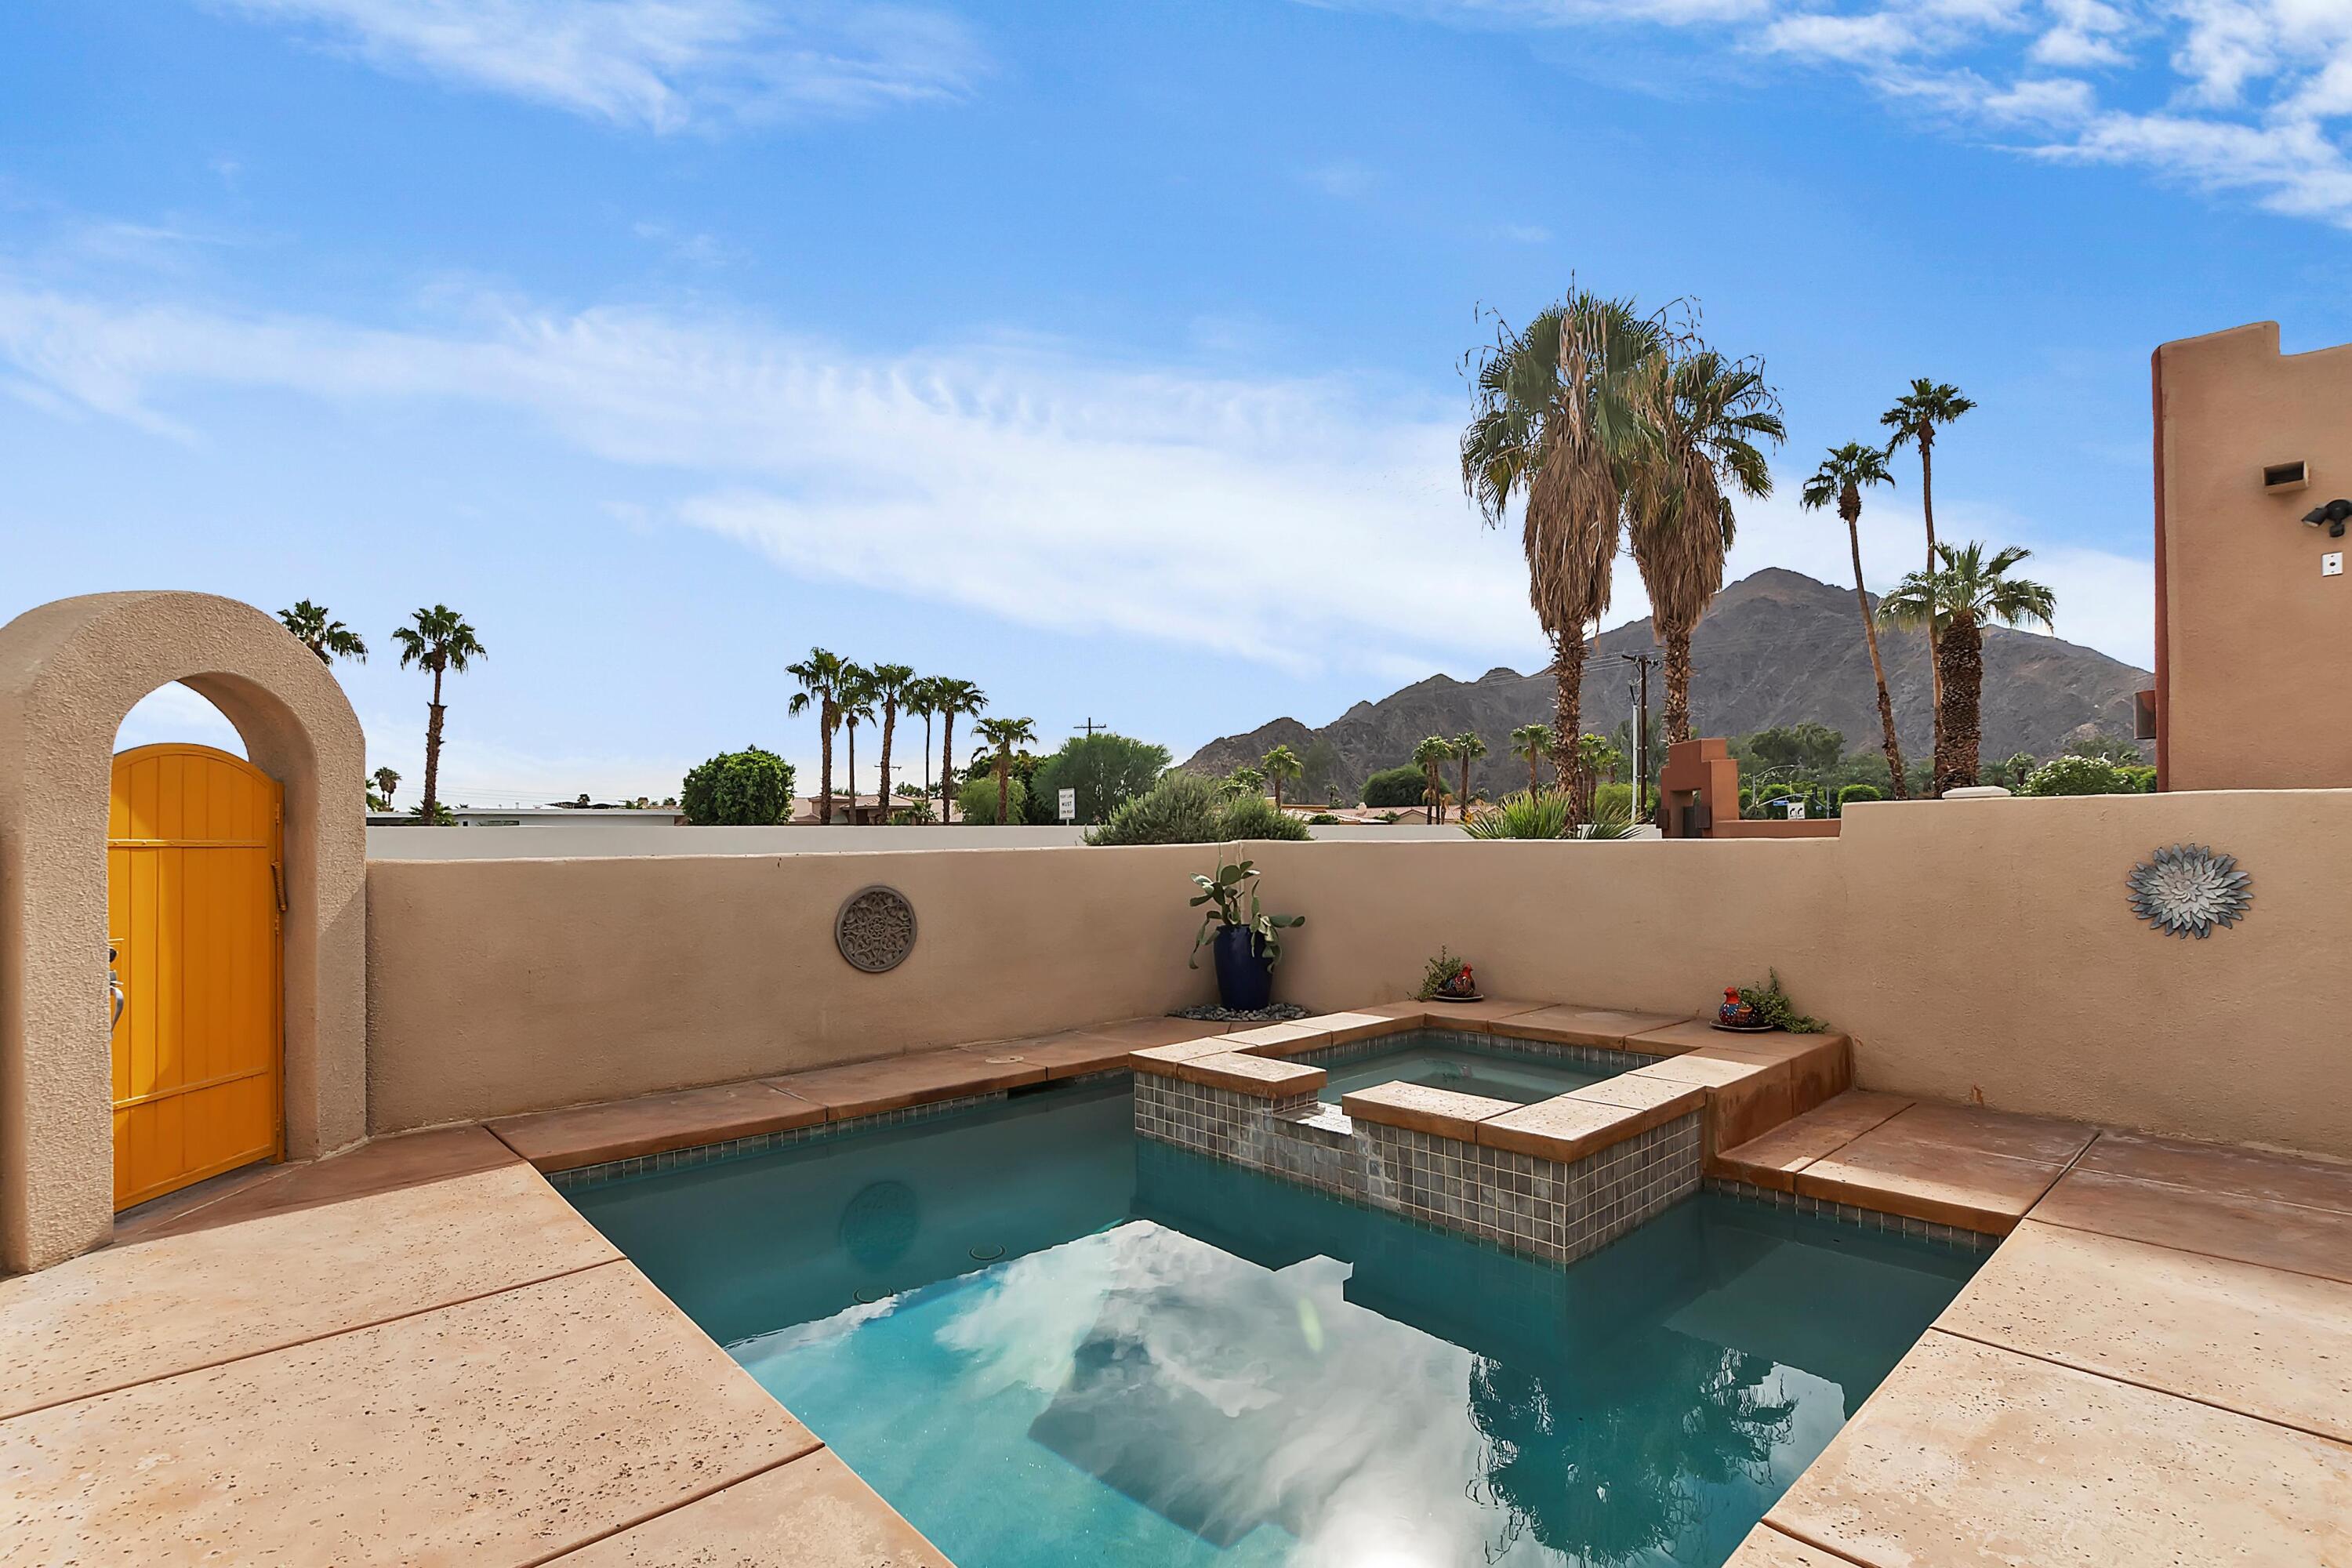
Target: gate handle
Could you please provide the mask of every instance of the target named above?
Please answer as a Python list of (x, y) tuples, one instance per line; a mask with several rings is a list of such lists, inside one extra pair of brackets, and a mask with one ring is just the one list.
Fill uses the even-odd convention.
[(110, 1023), (110, 1033), (118, 1026), (127, 1005), (126, 994), (114, 966), (118, 950), (110, 945), (108, 952), (109, 964), (109, 991), (111, 1005)]

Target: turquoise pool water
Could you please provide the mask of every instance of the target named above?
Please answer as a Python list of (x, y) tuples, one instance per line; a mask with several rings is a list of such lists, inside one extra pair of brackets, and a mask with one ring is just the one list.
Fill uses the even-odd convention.
[(1563, 1059), (1452, 1043), (1462, 1037), (1418, 1031), (1397, 1037), (1398, 1044), (1367, 1056), (1327, 1063), (1328, 1082), (1320, 1099), (1338, 1105), (1345, 1093), (1393, 1081), (1402, 1081), (1521, 1103), (1534, 1103), (1603, 1079), (1609, 1073), (1587, 1069)]
[(1727, 1199), (1698, 1197), (1567, 1270), (1519, 1259), (1131, 1135), (1129, 1095), (1119, 1086), (1050, 1091), (949, 1117), (581, 1191), (573, 1201), (672, 1298), (962, 1568), (1032, 1568), (1076, 1563), (1201, 1565), (1635, 1564), (1715, 1568), (1966, 1280), (1973, 1258)]

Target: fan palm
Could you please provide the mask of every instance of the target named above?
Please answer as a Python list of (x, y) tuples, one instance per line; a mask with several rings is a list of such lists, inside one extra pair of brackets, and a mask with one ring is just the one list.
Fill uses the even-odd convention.
[(1556, 766), (1579, 812), (1589, 809), (1591, 792), (1571, 746), (1580, 729), (1581, 686), (1589, 628), (1609, 606), (1612, 566), (1622, 534), (1625, 477), (1659, 438), (1646, 366), (1665, 349), (1667, 333), (1658, 319), (1639, 317), (1632, 304), (1577, 290), (1516, 332), (1505, 325), (1475, 363), (1473, 419), (1461, 436), (1459, 452), (1464, 486), (1487, 526), (1500, 526), (1515, 497), (1520, 498), (1532, 605), (1554, 651)]
[(813, 647), (807, 658), (785, 667), (801, 689), (789, 700), (787, 712), (795, 717), (814, 708), (820, 721), (820, 790), (818, 817), (820, 824), (831, 824), (833, 802), (833, 742), (841, 723), (837, 705), (844, 679), (845, 663), (839, 657), (824, 649)]
[(1474, 763), (1487, 754), (1488, 748), (1484, 741), (1474, 731), (1466, 731), (1453, 738), (1451, 742), (1454, 757), (1460, 763), (1461, 781), (1458, 812), (1467, 813), (1471, 799), (1471, 773)]
[(1260, 795), (1264, 793), (1265, 781), (1263, 773), (1257, 768), (1244, 764), (1234, 768), (1222, 782), (1221, 789), (1228, 802)]
[(941, 825), (953, 821), (953, 727), (958, 715), (973, 716), (987, 709), (989, 697), (971, 681), (942, 676), (934, 681), (933, 704), (942, 721), (940, 790)]
[(1760, 366), (1704, 349), (1653, 363), (1650, 399), (1659, 423), (1660, 439), (1632, 468), (1628, 504), (1632, 548), (1651, 603), (1656, 634), (1664, 650), (1665, 731), (1669, 742), (1692, 739), (1689, 697), (1691, 634), (1722, 584), (1726, 555), (1735, 538), (1735, 515), (1726, 489), (1757, 500), (1770, 494), (1770, 472), (1759, 443), (1780, 444), (1786, 437), (1777, 394), (1763, 380)]
[(392, 636), (401, 650), (400, 667), (421, 666), (432, 673), (433, 691), (429, 705), (421, 818), (429, 824), (439, 820), (438, 768), (446, 713), (442, 699), (445, 672), (465, 673), (472, 660), (486, 657), (486, 650), (472, 627), (445, 605), (415, 610), (411, 625), (396, 628)]
[[(1913, 379), (1911, 389), (1881, 416), (1881, 424), (1893, 431), (1887, 446), (1888, 456), (1909, 441), (1917, 445), (1922, 473), (1922, 502), (1927, 550), (1925, 572), (1931, 574), (1939, 569), (1932, 501), (1932, 453), (1937, 426), (1952, 423), (1977, 405), (1951, 384), (1938, 384), (1924, 377)], [(1936, 716), (1935, 755), (1942, 753), (1943, 670), (1939, 652), (1940, 627), (1931, 618), (1927, 627)]]
[(1009, 813), (1009, 791), (1013, 749), (1015, 745), (1034, 743), (1036, 738), (1032, 719), (1024, 718), (980, 719), (975, 723), (982, 739), (994, 748), (994, 771), (999, 791), (999, 807), (996, 820), (999, 826), (1007, 825)]
[(1553, 731), (1549, 724), (1530, 723), (1516, 727), (1509, 735), (1511, 754), (1526, 762), (1529, 770), (1528, 794), (1532, 796), (1540, 792), (1539, 767), (1540, 760), (1553, 750)]
[(1303, 763), (1287, 744), (1277, 744), (1262, 758), (1263, 773), (1271, 785), (1275, 808), (1278, 811), (1282, 808), (1284, 785), (1286, 781), (1300, 778), (1305, 771)]
[(331, 666), (336, 658), (349, 658), (363, 663), (367, 657), (367, 648), (361, 637), (331, 615), (327, 609), (303, 598), (289, 609), (280, 610), (278, 617), (289, 632), (323, 663)]
[(897, 716), (907, 702), (916, 678), (910, 666), (880, 663), (870, 671), (872, 694), (880, 710), (881, 736), (877, 795), (877, 815), (886, 818), (890, 797), (890, 764)]
[(372, 775), (377, 793), (384, 803), (384, 809), (391, 810), (393, 799), (402, 776), (389, 766), (380, 766)]
[(1410, 760), (1422, 768), (1425, 780), (1424, 800), (1426, 822), (1434, 824), (1444, 821), (1444, 799), (1440, 771), (1454, 755), (1454, 744), (1444, 737), (1432, 735), (1418, 742)]
[(848, 808), (845, 818), (849, 826), (858, 825), (858, 792), (855, 765), (855, 737), (859, 722), (872, 722), (876, 716), (876, 694), (873, 671), (854, 662), (845, 662), (842, 668), (842, 680), (835, 707), (845, 731)]
[(1883, 450), (1853, 442), (1832, 449), (1804, 486), (1800, 500), (1804, 508), (1814, 510), (1833, 504), (1848, 528), (1857, 594), (1874, 679), (1885, 753), (1889, 766), (1894, 798), (1907, 798), (1907, 785), (1873, 616), (1864, 584), (1858, 527), (1862, 508), (1861, 490), (1864, 486), (1894, 483)]
[(905, 710), (910, 715), (922, 717), (925, 726), (923, 774), (924, 782), (920, 798), (927, 805), (932, 798), (931, 775), (932, 721), (937, 712), (940, 681), (938, 678), (921, 677), (910, 682), (904, 702)]
[(1940, 632), (1939, 658), (1943, 677), (1933, 776), (1936, 792), (1975, 785), (1978, 782), (1982, 668), (1980, 627), (1988, 619), (2014, 626), (2032, 621), (2052, 628), (2055, 596), (2048, 586), (2006, 574), (2032, 553), (2021, 546), (2004, 549), (1987, 559), (1982, 543), (1973, 542), (1959, 549), (1939, 542), (1936, 572), (1912, 572), (1881, 603), (1880, 615), (1893, 625), (1925, 626)]

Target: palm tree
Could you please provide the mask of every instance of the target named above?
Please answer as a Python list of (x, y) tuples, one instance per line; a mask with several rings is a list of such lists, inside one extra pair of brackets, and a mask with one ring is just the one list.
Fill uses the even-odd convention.
[(1885, 753), (1890, 769), (1892, 792), (1895, 799), (1907, 798), (1907, 788), (1888, 689), (1875, 633), (1875, 624), (1864, 585), (1858, 530), (1862, 486), (1894, 483), (1883, 450), (1852, 442), (1831, 450), (1801, 491), (1801, 505), (1811, 510), (1834, 504), (1849, 530), (1857, 595), (1875, 681)]
[(1780, 443), (1786, 437), (1776, 392), (1764, 382), (1759, 365), (1728, 360), (1712, 349), (1701, 349), (1654, 366), (1651, 401), (1660, 422), (1661, 440), (1633, 468), (1628, 498), (1633, 551), (1651, 601), (1656, 634), (1664, 652), (1664, 726), (1669, 742), (1692, 739), (1689, 700), (1691, 635), (1722, 583), (1726, 555), (1734, 540), (1735, 518), (1726, 487), (1754, 500), (1769, 495), (1771, 474), (1759, 442)]
[(1458, 807), (1458, 813), (1467, 814), (1471, 798), (1471, 774), (1473, 764), (1487, 753), (1486, 743), (1474, 731), (1465, 731), (1451, 741), (1454, 757), (1461, 763), (1461, 788)]
[(1257, 768), (1244, 764), (1234, 769), (1221, 784), (1222, 792), (1228, 800), (1236, 800), (1251, 796), (1263, 796), (1265, 784), (1265, 775)]
[(916, 677), (910, 666), (880, 663), (870, 671), (872, 694), (880, 710), (882, 730), (877, 791), (877, 813), (887, 820), (890, 791), (890, 763), (896, 720), (901, 708), (907, 705)]
[(378, 794), (384, 803), (384, 810), (391, 811), (393, 799), (402, 776), (389, 766), (380, 766), (372, 776)]
[(1442, 736), (1433, 735), (1419, 742), (1410, 759), (1422, 767), (1426, 782), (1424, 794), (1425, 821), (1439, 824), (1444, 818), (1443, 787), (1440, 778), (1441, 768), (1454, 755), (1453, 743)]
[(1573, 815), (1589, 809), (1590, 795), (1571, 745), (1580, 728), (1580, 702), (1587, 629), (1609, 607), (1612, 567), (1622, 532), (1625, 479), (1658, 437), (1646, 365), (1666, 348), (1666, 331), (1659, 319), (1638, 317), (1632, 304), (1573, 289), (1566, 300), (1537, 316), (1523, 332), (1501, 327), (1496, 344), (1479, 354), (1474, 380), (1474, 416), (1459, 441), (1464, 486), (1488, 526), (1501, 525), (1515, 494), (1523, 497), (1523, 545), (1530, 574), (1531, 602), (1554, 650), (1556, 768), (1571, 793)]
[(920, 715), (925, 724), (924, 756), (924, 784), (920, 799), (928, 805), (932, 798), (931, 768), (932, 721), (936, 713), (940, 682), (939, 678), (924, 677), (910, 682), (904, 702), (906, 711), (911, 715)]
[(846, 667), (841, 658), (826, 650), (813, 647), (807, 658), (785, 667), (801, 689), (788, 700), (788, 715), (797, 716), (814, 708), (819, 715), (821, 751), (819, 824), (831, 823), (833, 796), (833, 740), (841, 724), (837, 705)]
[(2048, 586), (2006, 574), (2032, 552), (2021, 547), (2006, 548), (1987, 560), (1980, 542), (1958, 549), (1941, 542), (1936, 548), (1940, 567), (1934, 573), (1914, 572), (1881, 601), (1880, 615), (1893, 625), (1934, 626), (1940, 621), (1941, 707), (1932, 773), (1937, 794), (1978, 784), (1982, 668), (1980, 626), (1990, 618), (2014, 626), (2032, 621), (2052, 629), (2055, 597)]
[(976, 715), (988, 706), (989, 697), (971, 681), (952, 678), (937, 678), (933, 703), (942, 721), (940, 791), (941, 825), (953, 821), (953, 727), (957, 715)]
[(1024, 718), (983, 719), (976, 721), (976, 727), (982, 739), (995, 749), (994, 771), (999, 789), (998, 826), (1007, 825), (1009, 815), (1009, 791), (1013, 747), (1017, 744), (1034, 743), (1036, 738), (1032, 719)]
[[(1922, 500), (1927, 549), (1925, 571), (1931, 575), (1937, 571), (1938, 560), (1932, 503), (1932, 451), (1937, 426), (1952, 423), (1977, 405), (1951, 384), (1937, 384), (1924, 377), (1913, 379), (1910, 391), (1882, 415), (1881, 424), (1893, 431), (1886, 448), (1889, 456), (1906, 442), (1916, 442), (1922, 471)], [(1938, 650), (1939, 626), (1932, 616), (1927, 626), (1936, 725), (1935, 755), (1942, 754), (1943, 671)]]
[(1274, 805), (1278, 812), (1282, 807), (1284, 784), (1286, 781), (1302, 777), (1304, 771), (1304, 763), (1286, 744), (1277, 744), (1262, 758), (1264, 776), (1271, 783)]
[(1529, 768), (1529, 793), (1531, 796), (1540, 794), (1538, 766), (1540, 760), (1553, 750), (1554, 739), (1551, 726), (1541, 723), (1530, 723), (1517, 727), (1509, 733), (1511, 754), (1525, 761)]
[(433, 677), (433, 692), (429, 705), (421, 818), (428, 824), (439, 819), (438, 769), (446, 711), (442, 700), (444, 675), (450, 671), (464, 673), (473, 660), (486, 657), (487, 651), (472, 627), (445, 605), (415, 610), (411, 625), (396, 628), (392, 636), (401, 650), (400, 666), (422, 665)]
[(844, 662), (842, 684), (835, 706), (846, 731), (847, 825), (856, 826), (858, 792), (855, 768), (855, 735), (859, 721), (871, 722), (875, 718), (876, 694), (873, 671), (853, 662)]
[(363, 663), (368, 654), (363, 639), (323, 607), (305, 599), (278, 613), (279, 619), (292, 636), (324, 663), (331, 666), (335, 658), (349, 658)]

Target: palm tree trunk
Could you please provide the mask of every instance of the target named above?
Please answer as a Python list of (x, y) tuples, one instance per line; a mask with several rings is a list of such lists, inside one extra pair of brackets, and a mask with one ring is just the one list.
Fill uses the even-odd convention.
[(1470, 777), (1473, 760), (1465, 757), (1462, 763), (1461, 773), (1462, 787), (1456, 807), (1463, 819), (1466, 821), (1466, 813), (1470, 799)]
[(433, 695), (428, 706), (428, 724), (426, 739), (422, 820), (428, 825), (437, 822), (437, 773), (446, 710), (442, 700), (443, 667), (436, 663), (434, 668)]
[(879, 825), (887, 825), (889, 818), (889, 798), (890, 760), (894, 738), (896, 706), (886, 704), (884, 710), (877, 788), (877, 817)]
[(952, 738), (955, 710), (950, 709), (942, 716), (942, 737), (940, 780), (940, 826), (950, 825), (953, 820), (952, 757)]
[(1877, 706), (1882, 723), (1884, 750), (1890, 768), (1892, 796), (1896, 799), (1908, 798), (1903, 762), (1873, 616), (1864, 587), (1858, 534), (1858, 508), (1847, 517), (1856, 584), (1857, 599), (1864, 626), (1866, 642), (1876, 685)]
[(821, 737), (821, 763), (820, 825), (830, 825), (832, 819), (833, 786), (833, 741), (835, 724), (832, 703), (828, 698), (820, 710)]
[(1981, 635), (1972, 616), (1956, 614), (1942, 640), (1941, 710), (1935, 765), (1937, 793), (1976, 785), (1979, 775), (1981, 671)]
[(1009, 825), (1009, 755), (1001, 753), (996, 771), (996, 775), (999, 785), (999, 810), (996, 825), (1002, 826)]
[[(1694, 738), (1689, 701), (1690, 661), (1690, 631), (1685, 627), (1667, 631), (1664, 651), (1664, 694), (1663, 718), (1668, 743), (1686, 742)], [(1640, 818), (1637, 802), (1636, 821)]]
[(932, 726), (932, 715), (927, 710), (924, 716), (926, 728), (924, 748), (924, 797), (927, 804), (932, 798), (931, 753)]
[(1569, 827), (1573, 828), (1589, 820), (1592, 796), (1591, 784), (1579, 742), (1580, 736), (1581, 679), (1588, 648), (1580, 623), (1571, 633), (1555, 638), (1555, 676), (1556, 685), (1553, 757), (1556, 775), (1564, 784), (1569, 798)]
[[(1944, 748), (1943, 719), (1945, 681), (1934, 608), (1931, 603), (1927, 626), (1932, 688), (1932, 704), (1935, 726), (1931, 754), (1938, 759), (1937, 774), (1940, 778), (1940, 760)], [(1932, 425), (1925, 425), (1920, 430), (1919, 448), (1922, 469), (1923, 512), (1927, 547), (1927, 569), (1932, 580), (1937, 565), (1932, 498)], [(1931, 794), (1940, 795), (1943, 786), (1939, 781), (1931, 786)]]
[(1277, 814), (1282, 809), (1283, 777), (1277, 773), (1271, 781), (1273, 803)]
[(1539, 766), (1540, 753), (1531, 751), (1528, 758), (1529, 772), (1529, 795), (1531, 799), (1539, 794)]
[(846, 791), (847, 795), (846, 825), (854, 826), (857, 825), (857, 789), (855, 768), (855, 737), (856, 726), (855, 720), (849, 720), (846, 725), (846, 766), (847, 772)]

